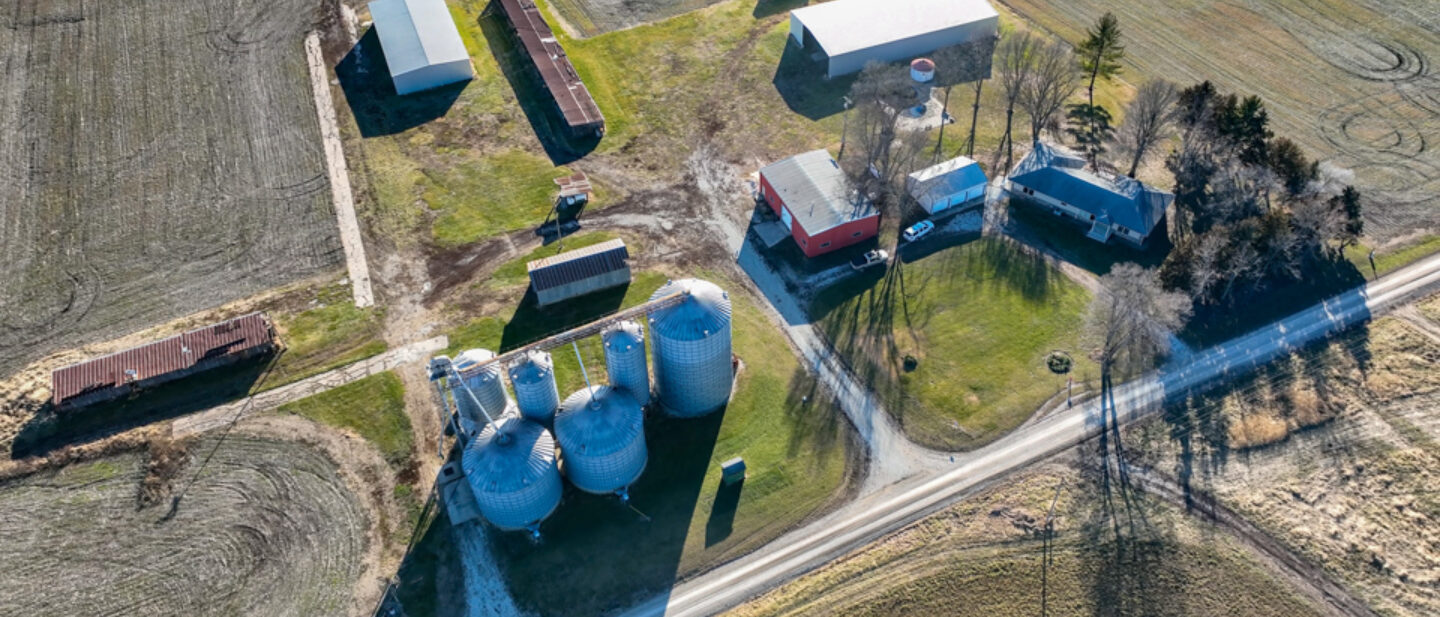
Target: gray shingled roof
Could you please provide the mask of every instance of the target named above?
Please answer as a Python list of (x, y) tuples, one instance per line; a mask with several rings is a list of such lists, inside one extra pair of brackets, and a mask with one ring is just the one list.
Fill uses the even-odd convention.
[(1118, 225), (1148, 234), (1163, 216), (1173, 197), (1171, 193), (1148, 186), (1136, 180), (1122, 176), (1101, 176), (1084, 169), (1085, 161), (1070, 151), (1048, 144), (1041, 143), (1015, 167), (1010, 177), (1011, 181), (1061, 201)]
[(527, 267), (532, 287), (537, 291), (545, 290), (622, 269), (627, 267), (628, 251), (622, 239), (615, 239), (587, 247), (561, 253), (554, 256), (528, 262)]
[(907, 178), (907, 188), (911, 196), (918, 200), (924, 197), (939, 199), (988, 182), (983, 170), (974, 160), (961, 156), (909, 174)]
[(776, 162), (759, 170), (782, 200), (794, 219), (799, 222), (808, 234), (813, 235), (851, 221), (877, 215), (878, 211), (868, 199), (852, 194), (843, 172), (828, 152), (822, 149), (804, 153)]

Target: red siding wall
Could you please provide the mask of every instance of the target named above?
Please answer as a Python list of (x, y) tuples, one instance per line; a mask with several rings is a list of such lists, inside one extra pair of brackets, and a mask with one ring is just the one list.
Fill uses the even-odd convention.
[[(793, 221), (790, 233), (807, 257), (814, 257), (862, 242), (877, 235), (879, 224), (879, 214), (846, 223), (840, 226), (811, 235), (803, 228), (798, 220)], [(783, 203), (762, 173), (759, 188), (762, 197), (778, 217)], [(825, 243), (830, 244), (822, 248)]]

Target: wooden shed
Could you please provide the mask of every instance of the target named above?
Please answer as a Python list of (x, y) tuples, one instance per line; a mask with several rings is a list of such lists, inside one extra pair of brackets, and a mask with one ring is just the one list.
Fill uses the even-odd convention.
[(631, 279), (627, 248), (623, 240), (616, 239), (587, 247), (566, 252), (550, 257), (529, 262), (527, 268), (531, 285), (540, 306), (547, 306), (575, 297), (628, 284)]

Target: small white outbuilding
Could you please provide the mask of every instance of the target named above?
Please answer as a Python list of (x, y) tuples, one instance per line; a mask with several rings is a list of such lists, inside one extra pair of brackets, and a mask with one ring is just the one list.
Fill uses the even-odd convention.
[(961, 156), (910, 174), (907, 178), (907, 191), (928, 213), (933, 214), (955, 207), (983, 199), (988, 181), (982, 168), (974, 160)]
[(422, 91), (473, 78), (474, 74), (469, 55), (444, 0), (375, 0), (368, 5), (396, 91), (401, 95)]

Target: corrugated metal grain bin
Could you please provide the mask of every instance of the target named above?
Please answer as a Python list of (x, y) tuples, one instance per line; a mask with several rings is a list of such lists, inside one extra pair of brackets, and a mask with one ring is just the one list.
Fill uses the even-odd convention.
[(559, 399), (551, 354), (538, 350), (532, 350), (525, 353), (511, 365), (509, 372), (519, 412), (524, 416), (544, 425), (549, 425), (553, 420), (555, 411), (559, 404)]
[(712, 283), (695, 278), (668, 282), (654, 293), (652, 301), (677, 292), (687, 295), (685, 300), (676, 305), (658, 310), (650, 315), (650, 329), (655, 368), (656, 396), (668, 414), (679, 417), (692, 417), (708, 414), (721, 408), (728, 402), (733, 380), (731, 328), (731, 305), (728, 294)]
[(481, 514), (492, 524), (503, 530), (533, 529), (554, 511), (561, 499), (562, 487), (554, 439), (548, 431), (538, 424), (517, 416), (509, 416), (496, 421), (498, 430), (487, 425), (466, 449), (462, 457), (462, 465)]
[(608, 327), (601, 334), (604, 349), (606, 365), (610, 384), (625, 390), (643, 406), (649, 403), (651, 393), (644, 334), (640, 325), (633, 321), (625, 320)]
[(621, 492), (636, 481), (646, 468), (647, 454), (643, 423), (644, 414), (640, 404), (624, 390), (610, 386), (591, 386), (576, 392), (565, 399), (555, 417), (555, 433), (564, 457), (564, 474), (576, 487), (588, 492), (602, 494)]

